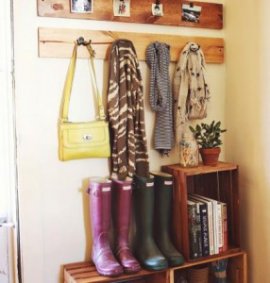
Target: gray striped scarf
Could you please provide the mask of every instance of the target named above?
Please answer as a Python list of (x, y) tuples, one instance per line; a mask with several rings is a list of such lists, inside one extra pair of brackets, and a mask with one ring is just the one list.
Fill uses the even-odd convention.
[(135, 173), (140, 176), (148, 177), (149, 173), (149, 168), (145, 128), (142, 79), (135, 49), (131, 41), (122, 39), (115, 41), (112, 45), (110, 57), (110, 68), (108, 94), (108, 101), (107, 106), (112, 138), (112, 178), (121, 180), (132, 179)]
[(173, 103), (169, 75), (170, 53), (170, 46), (164, 43), (159, 42), (155, 42), (150, 44), (147, 48), (146, 53), (146, 61), (150, 69), (150, 105), (152, 110), (156, 112), (156, 121), (154, 133), (154, 148), (162, 154), (168, 154), (173, 146)]

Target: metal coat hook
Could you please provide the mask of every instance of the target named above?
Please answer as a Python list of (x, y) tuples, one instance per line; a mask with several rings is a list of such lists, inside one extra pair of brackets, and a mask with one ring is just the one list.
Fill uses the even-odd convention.
[(95, 55), (95, 51), (92, 47), (91, 42), (92, 42), (91, 40), (87, 41), (83, 38), (85, 37), (80, 37), (76, 40), (76, 44), (79, 46), (83, 45), (83, 46), (87, 47), (87, 48), (89, 51), (92, 57), (96, 56)]
[(83, 46), (87, 46), (91, 44), (91, 40), (87, 41), (83, 38), (85, 37), (79, 37), (76, 41), (78, 46), (83, 45)]
[[(192, 52), (198, 52), (196, 51), (200, 50), (201, 46), (199, 44), (195, 43), (196, 44), (191, 44), (189, 50)], [(186, 44), (190, 43), (192, 42), (188, 42)]]

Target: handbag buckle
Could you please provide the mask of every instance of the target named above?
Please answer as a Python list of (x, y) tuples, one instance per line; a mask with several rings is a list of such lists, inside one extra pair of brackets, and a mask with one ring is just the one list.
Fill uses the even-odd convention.
[(86, 141), (91, 141), (93, 137), (91, 136), (93, 135), (88, 134), (84, 134), (83, 136), (83, 140)]

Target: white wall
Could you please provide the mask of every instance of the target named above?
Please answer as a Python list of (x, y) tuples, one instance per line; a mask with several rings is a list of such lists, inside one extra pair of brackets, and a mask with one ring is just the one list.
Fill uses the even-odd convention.
[(0, 173), (0, 254), (0, 282), (15, 282), (17, 278), (16, 274), (17, 252), (16, 246), (17, 240), (17, 213), (16, 209), (17, 197), (16, 174), (16, 169), (15, 146), (16, 142), (15, 133), (15, 119), (13, 83), (13, 59), (12, 36), (12, 8), (10, 1), (4, 1), (1, 6), (0, 13), (0, 100)]
[(14, 213), (15, 193), (15, 168), (16, 168), (14, 155), (15, 145), (14, 120), (14, 115), (12, 81), (13, 68), (12, 53), (11, 19), (10, 18), (10, 3), (7, 1), (2, 4), (0, 11), (0, 46), (1, 44), (0, 53), (0, 90), (1, 88), (0, 103), (0, 148), (1, 155), (0, 162), (0, 178), (1, 182), (0, 195), (0, 219), (6, 218), (9, 221), (16, 221)]
[(269, 208), (270, 194), (269, 164), (270, 156), (269, 146), (270, 136), (269, 128), (270, 116), (269, 112), (270, 99), (269, 95), (270, 87), (270, 63), (269, 50), (270, 46), (269, 31), (269, 13), (270, 5), (269, 1), (226, 1), (226, 28), (225, 32), (227, 45), (226, 52), (227, 81), (226, 104), (226, 122), (229, 129), (226, 150), (227, 157), (240, 165), (240, 181), (242, 212), (241, 218), (242, 230), (242, 238), (244, 246), (248, 251), (249, 282), (269, 282), (270, 272), (269, 268), (270, 260), (269, 229), (270, 212)]
[[(16, 106), (18, 141), (18, 169), (20, 205), (21, 235), (23, 267), (23, 277), (25, 283), (50, 283), (61, 282), (62, 271), (60, 266), (66, 263), (89, 260), (90, 256), (90, 241), (87, 205), (87, 197), (84, 191), (87, 183), (87, 177), (95, 175), (108, 175), (108, 164), (107, 160), (98, 159), (63, 162), (58, 161), (57, 152), (57, 121), (63, 84), (69, 60), (63, 59), (50, 59), (38, 58), (37, 28), (41, 26), (46, 27), (56, 27), (129, 31), (139, 31), (160, 33), (223, 37), (223, 31), (208, 30), (134, 24), (122, 24), (118, 23), (44, 18), (36, 17), (36, 1), (29, 1), (15, 0), (15, 52), (16, 74)], [(209, 112), (209, 120), (220, 119), (225, 127), (224, 113), (225, 99), (225, 65), (209, 65), (208, 72), (212, 96)], [(150, 146), (154, 117), (149, 109), (147, 99), (147, 92), (148, 86), (146, 82), (148, 75), (146, 64), (142, 62), (141, 67), (145, 84), (146, 116), (151, 170), (158, 170), (161, 164), (170, 164), (178, 161), (178, 156), (171, 154), (170, 158), (161, 158)], [(77, 70), (84, 84), (76, 87), (86, 93), (78, 98), (88, 100), (88, 89), (87, 82), (89, 78), (84, 60), (80, 60)], [(107, 67), (107, 62), (97, 61), (99, 84), (105, 96), (106, 91)], [(89, 116), (86, 108), (81, 109), (78, 103), (73, 103), (72, 115), (74, 119), (83, 119)], [(171, 71), (175, 68), (172, 64)]]

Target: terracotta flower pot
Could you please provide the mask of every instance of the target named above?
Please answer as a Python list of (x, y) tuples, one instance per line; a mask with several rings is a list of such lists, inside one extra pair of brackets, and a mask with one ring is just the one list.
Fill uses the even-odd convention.
[(221, 148), (219, 147), (215, 147), (213, 148), (200, 148), (199, 151), (201, 155), (202, 159), (204, 165), (212, 166), (216, 166), (218, 162), (219, 155), (221, 151)]

